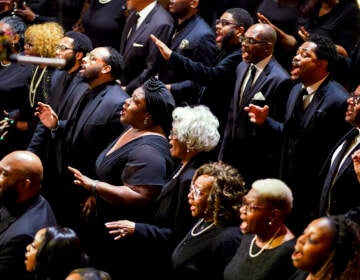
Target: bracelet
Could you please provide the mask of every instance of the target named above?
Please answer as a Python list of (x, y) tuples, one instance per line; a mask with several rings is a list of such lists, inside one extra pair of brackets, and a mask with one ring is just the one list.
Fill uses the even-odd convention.
[(91, 191), (90, 189), (92, 195), (96, 196), (97, 194), (97, 190), (96, 190), (98, 182), (100, 181), (96, 180), (95, 180), (92, 185), (91, 187)]
[(59, 127), (59, 121), (58, 119), (56, 127), (49, 130), (53, 131), (56, 131)]

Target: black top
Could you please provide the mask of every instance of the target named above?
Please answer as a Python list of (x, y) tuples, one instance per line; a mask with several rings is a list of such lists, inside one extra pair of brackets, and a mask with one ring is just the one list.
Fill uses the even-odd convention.
[(235, 253), (241, 241), (242, 236), (238, 226), (214, 226), (196, 236), (192, 236), (190, 231), (178, 245), (174, 251), (172, 257), (172, 261), (174, 272), (173, 279), (198, 279), (196, 280), (203, 279), (223, 279), (223, 271), (224, 269)]
[(91, 0), (90, 6), (83, 15), (82, 20), (83, 26), (85, 31), (84, 33), (89, 36), (92, 41), (94, 47), (107, 46), (111, 46), (119, 51), (122, 31), (125, 23), (125, 0), (111, 1), (107, 3), (102, 4), (95, 0)]
[[(96, 171), (99, 180), (104, 181), (110, 184), (120, 186), (124, 184), (135, 185), (145, 185), (153, 187), (155, 186), (162, 187), (165, 183), (172, 170), (173, 165), (173, 161), (170, 155), (169, 148), (169, 144), (166, 139), (158, 135), (145, 135), (127, 143), (118, 149), (107, 155), (108, 151), (111, 149), (118, 139), (117, 139), (102, 152), (98, 157), (96, 163)], [(111, 205), (100, 199), (98, 201), (99, 210), (98, 214), (108, 221), (124, 218), (136, 221), (143, 220), (146, 211), (142, 210), (138, 213), (134, 208), (128, 213), (123, 209)]]
[[(293, 266), (291, 258), (296, 240), (294, 239), (290, 240), (275, 248), (271, 249), (266, 249), (256, 257), (250, 257), (249, 252), (250, 244), (255, 235), (251, 234), (252, 235), (244, 235), (241, 243), (236, 253), (224, 271), (224, 279), (227, 280), (235, 279), (240, 280), (252, 280), (275, 279), (279, 280), (288, 278), (295, 271), (295, 267)], [(254, 242), (253, 251), (254, 254), (261, 250)]]

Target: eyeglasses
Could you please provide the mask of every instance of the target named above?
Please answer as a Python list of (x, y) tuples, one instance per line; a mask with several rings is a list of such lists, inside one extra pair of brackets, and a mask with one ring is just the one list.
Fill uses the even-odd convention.
[(98, 62), (99, 59), (103, 64), (106, 64), (103, 60), (97, 57), (93, 54), (91, 53), (87, 53), (85, 57), (84, 58), (84, 59), (89, 61), (90, 63), (94, 63)]
[(360, 95), (356, 95), (353, 91), (350, 95), (350, 97), (354, 105), (356, 105), (360, 104)]
[(246, 209), (244, 210), (248, 213), (252, 213), (259, 209), (264, 209), (269, 208), (264, 206), (258, 205), (256, 205), (252, 203), (249, 203), (245, 201), (244, 200), (240, 208), (241, 209)]
[(217, 19), (216, 21), (216, 25), (220, 24), (220, 25), (224, 27), (225, 26), (235, 25), (235, 26), (238, 24), (225, 19)]
[(244, 37), (246, 36), (242, 37), (240, 41), (242, 42), (240, 43), (251, 44), (249, 45), (258, 44), (266, 44), (270, 42), (264, 41), (259, 41), (249, 37)]
[(172, 139), (177, 139), (177, 133), (173, 130), (171, 130), (169, 134), (169, 138)]
[(33, 45), (31, 43), (27, 42), (25, 42), (24, 47), (24, 48), (29, 49), (33, 47)]
[(193, 199), (195, 200), (199, 199), (199, 198), (201, 194), (201, 193), (200, 189), (196, 188), (197, 187), (193, 184), (191, 184), (190, 189), (190, 193), (191, 191), (193, 195)]
[(62, 51), (71, 50), (75, 50), (72, 48), (70, 48), (66, 46), (62, 45), (58, 45), (54, 48), (58, 51)]

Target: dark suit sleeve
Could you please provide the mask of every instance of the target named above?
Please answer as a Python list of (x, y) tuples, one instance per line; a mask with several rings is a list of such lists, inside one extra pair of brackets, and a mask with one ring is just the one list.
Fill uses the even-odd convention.
[[(180, 71), (190, 79), (204, 86), (208, 86), (218, 82), (219, 81), (224, 81), (228, 77), (234, 77), (236, 72), (236, 67), (241, 61), (241, 52), (235, 52), (224, 59), (220, 63), (215, 66), (207, 66), (200, 62), (196, 62), (178, 53), (173, 52), (168, 62), (169, 67), (174, 70)], [(234, 80), (233, 78), (230, 80)]]
[(17, 279), (26, 279), (25, 275), (26, 275), (25, 267), (24, 263), (26, 248), (26, 246), (32, 242), (32, 237), (27, 235), (20, 235), (13, 239), (5, 245), (0, 248), (0, 279), (4, 280)]
[[(148, 79), (152, 76), (156, 75), (158, 73), (161, 66), (165, 65), (165, 61), (162, 57), (157, 47), (154, 43), (150, 42), (149, 47), (149, 53), (147, 57), (146, 64), (147, 66), (138, 77), (129, 82), (126, 88), (126, 92), (132, 93), (135, 89), (139, 87)], [(170, 24), (164, 24), (157, 29), (152, 32), (153, 36), (154, 35), (162, 41), (168, 43), (173, 29), (173, 26)]]
[(38, 156), (42, 155), (43, 150), (45, 147), (45, 145), (46, 137), (49, 136), (49, 129), (44, 126), (41, 122), (39, 122), (34, 132), (31, 140), (27, 148), (27, 150), (32, 152), (38, 155)]
[[(215, 60), (216, 54), (216, 50), (215, 39), (213, 34), (209, 34), (204, 36), (195, 49), (191, 56), (193, 61), (198, 61), (207, 66), (213, 65)], [(198, 92), (200, 88), (193, 82), (189, 81), (184, 81), (180, 82), (171, 84), (171, 91), (173, 95), (179, 94), (187, 90), (191, 90), (197, 89)], [(188, 79), (192, 80), (190, 75)]]

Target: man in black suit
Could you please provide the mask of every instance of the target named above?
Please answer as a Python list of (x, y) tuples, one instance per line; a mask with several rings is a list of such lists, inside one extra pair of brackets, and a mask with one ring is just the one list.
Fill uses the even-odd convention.
[[(353, 160), (358, 160), (360, 152), (360, 136), (359, 132), (360, 126), (360, 89), (347, 99), (348, 106), (345, 116), (345, 120), (353, 126), (353, 127), (334, 147), (327, 160), (323, 168), (321, 175), (321, 182), (323, 182), (322, 191), (319, 208), (319, 216), (330, 215), (337, 215), (347, 213), (351, 208), (360, 207), (360, 185), (355, 172)], [(357, 149), (358, 151), (354, 154)]]
[[(65, 35), (59, 42), (56, 51), (57, 58), (65, 59), (65, 65), (55, 70), (52, 77), (49, 101), (49, 104), (57, 114), (60, 119), (68, 119), (76, 106), (80, 98), (88, 88), (88, 84), (79, 73), (81, 69), (82, 61), (86, 54), (92, 50), (92, 43), (88, 36), (80, 32), (68, 31)], [(52, 139), (50, 130), (45, 127), (40, 121), (36, 128), (27, 150), (34, 152), (41, 158), (44, 166), (44, 178), (42, 184), (42, 193), (47, 199), (51, 205), (56, 215), (62, 212), (63, 203), (59, 198), (59, 194), (62, 179), (61, 174), (63, 173), (61, 164), (58, 160), (57, 154), (61, 153), (62, 139)]]
[(5, 156), (0, 162), (0, 279), (4, 280), (23, 279), (27, 278), (24, 262), (24, 257), (27, 245), (31, 243), (37, 231), (44, 227), (56, 225), (56, 220), (51, 208), (48, 203), (39, 193), (40, 192), (43, 168), (41, 161), (36, 155), (28, 151), (15, 151)]
[(320, 170), (335, 143), (351, 128), (345, 121), (344, 116), (346, 110), (348, 94), (342, 86), (330, 78), (330, 74), (337, 57), (335, 45), (329, 38), (313, 34), (311, 38), (300, 46), (293, 60), (293, 67), (291, 71), (292, 80), (301, 80), (293, 88), (290, 93), (284, 123), (277, 122), (271, 118), (267, 118), (269, 106), (261, 107), (250, 105), (248, 109), (251, 121), (257, 124), (262, 124), (278, 132), (283, 136), (282, 155), (280, 164), (280, 178), (284, 180), (293, 191), (294, 199), (294, 207), (288, 218), (288, 225), (296, 235), (300, 234), (308, 223), (317, 216), (322, 185), (319, 181)]
[[(174, 0), (169, 2), (168, 10), (176, 20), (175, 29), (171, 40), (170, 47), (172, 50), (194, 61), (200, 62), (207, 66), (211, 66), (215, 62), (216, 52), (215, 35), (213, 30), (209, 26), (198, 14), (199, 0)], [(186, 72), (180, 71), (175, 71), (166, 65), (159, 74), (159, 79), (166, 84), (167, 88), (171, 91), (177, 105), (185, 104), (198, 104), (199, 94), (200, 87), (190, 80)]]
[(125, 100), (129, 97), (121, 88), (115, 80), (121, 75), (122, 67), (122, 57), (116, 50), (110, 47), (99, 47), (91, 51), (83, 60), (83, 68), (80, 72), (83, 77), (90, 87), (83, 95), (71, 115), (67, 120), (59, 120), (59, 118), (49, 105), (40, 103), (37, 109), (37, 114), (44, 125), (48, 128), (52, 130), (53, 137), (58, 138), (62, 141), (61, 151), (57, 155), (62, 172), (63, 193), (67, 203), (66, 207), (63, 207), (62, 218), (64, 225), (77, 229), (79, 226), (80, 215), (87, 220), (90, 209), (94, 210), (94, 197), (82, 189), (73, 184), (73, 174), (67, 169), (68, 165), (78, 169), (92, 177), (96, 177), (95, 168), (95, 162), (98, 155), (117, 137), (127, 128), (120, 121), (120, 113)]
[(271, 109), (270, 116), (279, 121), (283, 121), (288, 95), (292, 86), (292, 82), (289, 75), (278, 63), (272, 55), (275, 42), (276, 42), (276, 32), (268, 24), (253, 24), (245, 33), (242, 44), (242, 57), (243, 61), (238, 66), (236, 72), (237, 76), (234, 94), (231, 103), (224, 135), (224, 139), (222, 143), (218, 159), (223, 161), (237, 168), (244, 178), (247, 184), (250, 184), (257, 179), (276, 176), (281, 144), (277, 136), (262, 127), (257, 127), (249, 121), (248, 113), (243, 109), (251, 103), (259, 102), (269, 105)]
[(165, 64), (156, 46), (150, 41), (150, 34), (153, 34), (165, 42), (169, 42), (173, 27), (173, 20), (171, 16), (157, 1), (151, 0), (127, 0), (127, 8), (133, 10), (129, 15), (126, 21), (122, 34), (120, 48), (120, 52), (124, 58), (124, 70), (121, 79), (121, 84), (124, 90), (131, 95), (134, 90), (139, 87), (152, 76), (155, 76)]
[(173, 51), (157, 38), (151, 37), (158, 47), (162, 55), (167, 62), (167, 67), (176, 72), (181, 72), (186, 78), (198, 83), (201, 87), (200, 91), (199, 102), (209, 107), (212, 112), (218, 119), (220, 123), (219, 130), (222, 135), (223, 133), (227, 119), (227, 114), (231, 99), (234, 93), (236, 77), (236, 69), (238, 65), (242, 60), (242, 55), (240, 38), (245, 34), (245, 32), (253, 23), (252, 17), (246, 10), (239, 8), (233, 8), (224, 12), (224, 13), (217, 22), (216, 27), (216, 41), (218, 52), (215, 62), (213, 66), (207, 66), (199, 62), (193, 61), (180, 53)]

